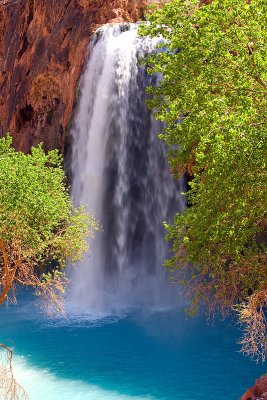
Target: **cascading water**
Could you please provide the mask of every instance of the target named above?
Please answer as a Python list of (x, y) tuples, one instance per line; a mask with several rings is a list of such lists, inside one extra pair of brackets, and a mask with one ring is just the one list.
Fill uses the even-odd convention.
[(90, 56), (81, 84), (81, 98), (72, 133), (74, 142), (73, 146), (72, 165), (73, 180), (72, 193), (75, 205), (85, 204), (93, 211), (102, 226), (103, 230), (97, 234), (92, 247), (92, 254), (86, 258), (72, 274), (72, 286), (71, 303), (73, 307), (90, 313), (101, 313), (120, 312), (133, 307), (164, 308), (170, 301), (171, 289), (162, 266), (168, 248), (164, 239), (165, 232), (161, 222), (173, 217), (174, 211), (184, 209), (184, 201), (181, 194), (183, 183), (174, 181), (167, 165), (164, 146), (156, 136), (162, 127), (160, 123), (155, 121), (151, 112), (147, 109), (145, 89), (147, 85), (156, 84), (157, 77), (148, 76), (144, 67), (138, 65), (138, 57), (154, 51), (160, 39), (138, 38), (136, 25), (131, 24), (108, 25), (97, 32), (90, 47)]
[[(157, 79), (147, 76), (144, 68), (137, 65), (137, 56), (154, 50), (158, 40), (138, 39), (136, 27), (116, 26), (104, 27), (94, 38), (87, 67), (81, 83), (81, 97), (73, 131), (73, 197), (76, 205), (85, 204), (95, 212), (103, 227), (92, 243), (92, 256), (87, 258), (74, 270), (70, 267), (73, 283), (67, 318), (47, 319), (40, 309), (32, 306), (32, 292), (19, 292), (19, 306), (0, 307), (0, 342), (12, 347), (14, 354), (12, 363), (16, 380), (23, 385), (31, 400), (226, 400), (236, 400), (248, 385), (252, 385), (255, 379), (267, 371), (263, 363), (254, 364), (240, 354), (236, 341), (241, 334), (237, 326), (231, 327), (230, 321), (216, 321), (207, 328), (205, 318), (187, 319), (184, 313), (177, 310), (177, 285), (170, 285), (161, 264), (168, 251), (161, 220), (172, 219), (174, 212), (185, 208), (180, 193), (183, 183), (172, 180), (165, 157), (164, 143), (158, 140), (157, 134), (163, 127), (152, 118), (145, 105), (145, 85), (156, 84)], [(126, 316), (128, 310), (137, 307), (148, 310), (168, 307), (172, 301), (176, 311), (170, 309), (160, 313), (145, 313)], [(8, 360), (5, 353), (0, 354), (0, 393), (3, 374), (9, 379), (11, 374), (5, 374)]]

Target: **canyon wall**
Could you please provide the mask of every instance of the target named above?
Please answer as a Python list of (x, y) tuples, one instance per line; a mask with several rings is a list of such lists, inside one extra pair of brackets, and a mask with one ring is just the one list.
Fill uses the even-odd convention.
[(63, 152), (68, 143), (68, 126), (76, 101), (77, 83), (83, 67), (90, 38), (97, 27), (106, 23), (126, 21), (135, 21), (142, 17), (146, 4), (146, 0), (0, 0), (0, 137), (9, 131), (12, 135), (15, 148), (28, 152), (32, 145), (43, 142), (45, 149), (60, 148)]

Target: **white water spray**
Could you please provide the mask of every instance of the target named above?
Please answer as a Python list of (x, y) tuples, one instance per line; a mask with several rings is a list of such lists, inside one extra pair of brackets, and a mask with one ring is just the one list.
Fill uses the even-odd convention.
[(184, 209), (184, 200), (179, 193), (183, 190), (181, 182), (176, 183), (171, 175), (166, 161), (164, 145), (157, 137), (162, 127), (160, 123), (154, 120), (152, 114), (146, 107), (145, 86), (156, 83), (157, 78), (148, 76), (144, 67), (138, 66), (138, 57), (154, 51), (159, 39), (138, 38), (136, 25), (108, 25), (97, 32), (91, 45), (89, 60), (81, 84), (81, 99), (72, 131), (73, 139), (72, 171), (73, 177), (72, 195), (76, 206), (83, 204), (93, 211), (103, 227), (103, 231), (98, 233), (92, 245), (92, 254), (85, 259), (72, 274), (72, 285), (71, 303), (77, 312), (86, 312), (94, 314), (121, 312), (133, 308), (163, 308), (169, 304), (171, 289), (162, 266), (168, 247), (165, 242), (162, 221), (171, 219), (176, 211)]

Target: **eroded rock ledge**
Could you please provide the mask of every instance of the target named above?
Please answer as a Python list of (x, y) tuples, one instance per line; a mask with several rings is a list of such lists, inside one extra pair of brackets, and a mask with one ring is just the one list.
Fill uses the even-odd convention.
[(146, 0), (0, 0), (0, 136), (10, 131), (14, 139), (14, 143), (16, 148), (27, 152), (32, 145), (43, 142), (46, 149), (59, 148), (63, 151), (66, 140), (66, 131), (75, 103), (75, 92), (84, 62), (88, 44), (93, 32), (98, 26), (109, 22), (130, 21), (135, 21), (141, 17), (145, 6)]
[(249, 389), (247, 391), (242, 397), (241, 400), (267, 400), (267, 375), (264, 375), (256, 381), (255, 385)]

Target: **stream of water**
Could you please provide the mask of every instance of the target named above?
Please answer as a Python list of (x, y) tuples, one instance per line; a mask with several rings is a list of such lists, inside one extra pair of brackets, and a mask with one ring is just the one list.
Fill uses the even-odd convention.
[(72, 173), (73, 177), (72, 193), (75, 205), (86, 204), (101, 222), (103, 231), (98, 233), (94, 241), (92, 255), (86, 258), (72, 274), (73, 281), (70, 307), (77, 312), (102, 313), (113, 313), (135, 308), (158, 309), (167, 308), (176, 301), (171, 286), (167, 281), (162, 265), (167, 253), (168, 247), (164, 239), (165, 234), (162, 222), (172, 220), (175, 211), (184, 211), (185, 201), (180, 192), (184, 190), (183, 181), (178, 182), (171, 176), (166, 159), (166, 153), (163, 143), (156, 137), (162, 128), (162, 123), (155, 121), (151, 112), (146, 106), (146, 97), (145, 88), (149, 85), (156, 85), (158, 77), (147, 76), (146, 69), (138, 64), (138, 58), (150, 52), (155, 51), (160, 39), (139, 38), (137, 34), (137, 27), (132, 24), (118, 24), (105, 27), (98, 31), (90, 47), (90, 55), (84, 75), (81, 80), (80, 102), (72, 131), (73, 137)]

